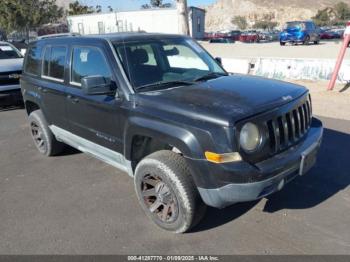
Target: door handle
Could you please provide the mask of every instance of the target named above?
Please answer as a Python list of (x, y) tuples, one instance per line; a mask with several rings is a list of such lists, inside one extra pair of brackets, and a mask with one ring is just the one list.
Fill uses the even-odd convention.
[(73, 102), (71, 103), (78, 103), (79, 101), (79, 99), (75, 97), (71, 96), (73, 95), (68, 95), (67, 98), (71, 101)]
[(48, 90), (42, 87), (39, 86), (37, 87), (38, 91), (46, 93), (48, 92)]

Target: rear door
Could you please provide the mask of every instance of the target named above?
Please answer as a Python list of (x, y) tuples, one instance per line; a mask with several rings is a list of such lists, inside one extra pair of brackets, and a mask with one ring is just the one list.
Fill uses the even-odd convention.
[(49, 124), (55, 125), (64, 129), (68, 129), (68, 124), (66, 118), (66, 96), (65, 92), (66, 87), (65, 74), (65, 66), (67, 62), (68, 52), (68, 47), (64, 45), (47, 45), (44, 50), (43, 53), (41, 77), (42, 80), (38, 83), (38, 88), (42, 95), (44, 108), (44, 112)]
[(97, 44), (93, 46), (86, 46), (82, 45), (72, 46), (71, 51), (70, 74), (70, 82), (67, 91), (67, 113), (69, 121), (70, 131), (74, 134), (89, 141), (113, 150), (118, 152), (122, 152), (122, 144), (120, 122), (122, 99), (116, 98), (115, 94), (87, 95), (81, 90), (81, 78), (89, 76), (102, 76), (112, 83), (110, 84), (117, 89), (115, 76), (112, 72), (110, 63), (105, 53), (107, 49), (101, 44)]
[(43, 42), (37, 42), (30, 46), (26, 56), (23, 76), (21, 80), (22, 89), (26, 91), (26, 96), (39, 104), (44, 115), (49, 125), (56, 125), (62, 128), (67, 128), (67, 122), (65, 119), (65, 72), (65, 64), (67, 61), (67, 48), (64, 44), (59, 46), (46, 44)]

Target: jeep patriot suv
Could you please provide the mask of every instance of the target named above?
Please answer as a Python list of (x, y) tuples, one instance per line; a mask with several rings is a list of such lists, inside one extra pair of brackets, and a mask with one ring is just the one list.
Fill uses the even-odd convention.
[(251, 76), (227, 73), (222, 67), (218, 59), (211, 57), (202, 47), (189, 37), (174, 35), (135, 33), (116, 34), (80, 37), (75, 36), (46, 38), (31, 44), (25, 58), (23, 75), (21, 79), (21, 86), (33, 139), (39, 152), (47, 156), (58, 155), (66, 144), (85, 152), (126, 172), (133, 178), (138, 201), (148, 217), (163, 229), (178, 233), (186, 232), (199, 222), (204, 214), (206, 205), (221, 208), (237, 203), (259, 199), (280, 190), (293, 179), (308, 172), (315, 162), (322, 137), (323, 129), (320, 121), (312, 117), (311, 98), (306, 88), (293, 84)]

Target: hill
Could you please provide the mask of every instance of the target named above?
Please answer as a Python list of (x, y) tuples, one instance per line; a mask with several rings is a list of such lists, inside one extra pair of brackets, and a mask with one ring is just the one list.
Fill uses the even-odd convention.
[[(315, 15), (319, 9), (334, 6), (337, 2), (341, 2), (341, 0), (217, 0), (217, 2), (204, 8), (207, 10), (206, 19), (206, 31), (213, 31), (229, 29), (233, 29), (236, 27), (230, 22), (234, 16), (245, 16), (249, 24), (253, 24), (257, 20), (265, 19), (278, 22), (282, 26), (286, 21), (297, 20), (302, 20), (309, 19)], [(343, 2), (350, 4), (350, 0), (343, 0)]]

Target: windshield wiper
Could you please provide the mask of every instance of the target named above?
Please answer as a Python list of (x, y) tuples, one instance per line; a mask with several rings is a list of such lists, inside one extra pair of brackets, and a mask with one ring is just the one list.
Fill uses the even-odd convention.
[(196, 82), (212, 79), (217, 78), (223, 76), (228, 76), (228, 74), (227, 73), (223, 73), (211, 72), (211, 73), (201, 76), (195, 79), (194, 78), (194, 82)]
[(192, 85), (195, 83), (193, 82), (180, 80), (176, 80), (174, 81), (162, 81), (153, 83), (140, 86), (135, 89), (137, 90), (146, 89), (148, 88), (157, 87), (164, 87), (172, 85), (174, 86), (183, 85)]

